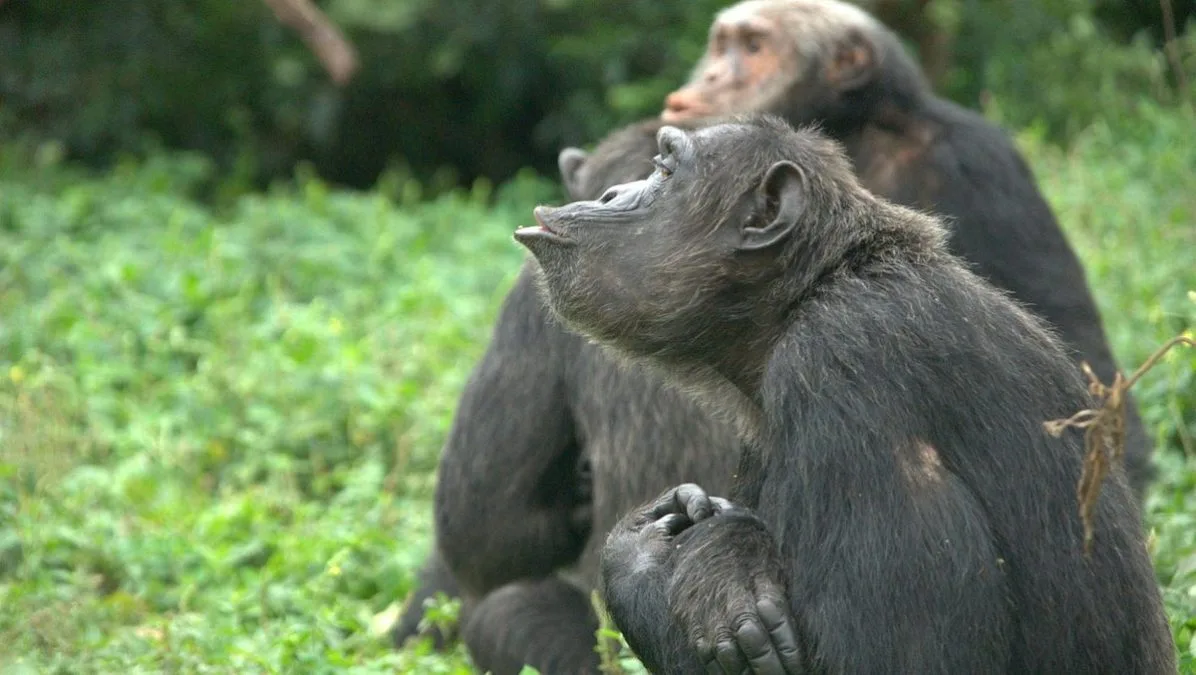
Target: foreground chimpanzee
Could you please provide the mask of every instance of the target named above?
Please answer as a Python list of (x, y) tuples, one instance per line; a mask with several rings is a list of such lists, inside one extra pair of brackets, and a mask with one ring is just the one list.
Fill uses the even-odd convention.
[[(747, 112), (772, 112), (799, 126), (814, 122), (844, 146), (864, 187), (892, 201), (941, 214), (949, 222), (951, 250), (968, 261), (981, 276), (1007, 291), (1060, 331), (1062, 339), (1108, 383), (1117, 368), (1083, 270), (1021, 156), (1005, 133), (978, 114), (934, 95), (895, 34), (858, 7), (835, 0), (746, 0), (722, 11), (712, 25), (708, 48), (689, 83), (668, 97), (661, 119), (670, 124)], [(1127, 466), (1132, 487), (1141, 499), (1152, 479), (1151, 444), (1133, 400), (1127, 403)]]
[(1075, 495), (1084, 443), (1078, 432), (1054, 439), (1042, 423), (1092, 405), (1073, 361), (1045, 326), (947, 252), (944, 230), (934, 218), (882, 200), (861, 188), (839, 146), (812, 131), (794, 131), (776, 117), (757, 116), (690, 132), (661, 129), (656, 171), (645, 180), (612, 187), (600, 199), (535, 210), (538, 224), (515, 233), (540, 264), (540, 282), (551, 309), (568, 327), (662, 372), (712, 406), (736, 415), (748, 444), (730, 502), (711, 497), (698, 485), (682, 485), (620, 521), (603, 549), (603, 596), (628, 642), (653, 672), (858, 673), (1175, 673), (1175, 651), (1125, 472), (1115, 467), (1096, 507), (1096, 542), (1086, 557)]

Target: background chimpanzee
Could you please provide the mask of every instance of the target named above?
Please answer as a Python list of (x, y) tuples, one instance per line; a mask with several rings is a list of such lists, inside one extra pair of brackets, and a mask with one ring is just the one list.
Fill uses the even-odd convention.
[(860, 186), (838, 145), (811, 131), (795, 132), (777, 117), (759, 116), (689, 132), (662, 128), (656, 169), (647, 179), (612, 187), (598, 200), (535, 210), (538, 224), (515, 233), (539, 262), (541, 286), (553, 312), (571, 328), (663, 371), (717, 407), (738, 411), (748, 447), (730, 503), (710, 497), (697, 485), (682, 485), (620, 521), (603, 551), (603, 592), (613, 618), (653, 673), (784, 672), (1008, 673), (1012, 672), (1175, 673), (1175, 650), (1125, 472), (1116, 466), (1097, 506), (1096, 543), (1087, 556), (1074, 492), (1084, 459), (1081, 433), (1052, 438), (1042, 423), (1093, 405), (1074, 364), (1044, 325), (949, 254), (937, 219), (875, 197)]
[[(400, 643), (413, 634), (423, 613), (420, 601), (439, 590), (464, 597), (466, 640), (476, 661), (500, 673), (521, 659), (552, 672), (575, 672), (583, 663), (593, 668), (593, 617), (577, 599), (596, 581), (597, 553), (605, 534), (623, 513), (678, 481), (694, 481), (717, 493), (727, 489), (737, 443), (729, 427), (694, 406), (651, 373), (618, 368), (598, 350), (544, 317), (526, 269), (504, 303), (492, 341), (464, 391), (442, 458), (437, 500), (437, 544), (447, 555), (435, 551), (394, 635)], [(931, 208), (950, 216), (952, 249), (976, 264), (977, 270), (1054, 323), (1068, 342), (1106, 379), (1115, 367), (1082, 271), (1009, 139), (978, 116), (934, 97), (893, 36), (865, 15), (834, 3), (748, 3), (720, 17), (719, 26), (741, 20), (769, 33), (732, 32), (710, 51), (745, 59), (726, 67), (745, 67), (757, 77), (736, 91), (746, 105), (777, 107), (796, 120), (818, 119), (845, 144), (867, 187), (895, 201)], [(658, 121), (648, 121), (613, 134), (590, 155), (571, 149), (561, 152), (561, 171), (572, 198), (597, 198), (607, 186), (649, 174)], [(1132, 403), (1129, 407), (1129, 467), (1136, 487), (1143, 490), (1149, 479), (1149, 444)], [(587, 457), (594, 461), (592, 505), (582, 497), (577, 476), (566, 468)], [(664, 115), (695, 125), (720, 112), (712, 101)], [(697, 103), (708, 90), (689, 88), (680, 93)], [(546, 598), (575, 598), (548, 611)], [(788, 55), (763, 61), (769, 70), (748, 55)], [(551, 574), (568, 567), (571, 584)], [(581, 526), (592, 506), (592, 529)], [(459, 586), (444, 557), (461, 577)]]
[[(713, 22), (708, 49), (688, 84), (668, 97), (661, 119), (669, 124), (694, 122), (744, 112), (772, 112), (797, 125), (815, 123), (844, 145), (865, 188), (895, 202), (945, 215), (950, 227), (949, 246), (982, 276), (1007, 291), (1058, 330), (1066, 344), (1107, 383), (1117, 368), (1083, 270), (1022, 157), (1006, 134), (978, 114), (934, 95), (895, 34), (858, 7), (835, 0), (748, 0), (725, 9)], [(1127, 466), (1133, 490), (1142, 498), (1154, 474), (1150, 458), (1152, 446), (1133, 400), (1127, 402)], [(652, 146), (648, 145), (626, 161), (628, 167), (640, 165)], [(646, 136), (652, 128), (643, 122), (628, 128)], [(585, 164), (575, 153), (571, 167)]]

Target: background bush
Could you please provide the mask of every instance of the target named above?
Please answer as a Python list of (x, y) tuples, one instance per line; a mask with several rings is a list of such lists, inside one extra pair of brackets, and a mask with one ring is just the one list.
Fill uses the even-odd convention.
[[(320, 4), (359, 47), (363, 70), (345, 91), (334, 88), (296, 36), (278, 24), (262, 2), (218, 0), (158, 3), (58, 0), (8, 0), (0, 5), (0, 143), (19, 134), (60, 142), (70, 156), (104, 166), (123, 153), (145, 154), (153, 139), (168, 147), (200, 150), (217, 161), (221, 171), (248, 185), (289, 175), (296, 160), (311, 160), (320, 175), (336, 183), (368, 188), (388, 165), (405, 166), (436, 190), (484, 176), (499, 183), (527, 165), (554, 176), (556, 155), (561, 146), (593, 142), (614, 125), (659, 113), (664, 95), (682, 82), (702, 51), (711, 17), (727, 0), (326, 0)], [(1162, 25), (1156, 0), (933, 0), (913, 23), (937, 25), (954, 36), (954, 64), (941, 91), (967, 105), (996, 101), (1005, 120), (1017, 128), (1040, 119), (1053, 139), (1064, 141), (1107, 110), (1122, 111), (1144, 97), (1172, 102), (1176, 96), (1158, 47)], [(1173, 0), (1183, 60), (1196, 64), (1196, 40), (1183, 31), (1196, 0)], [(891, 7), (900, 17), (918, 12), (918, 0), (861, 0), (862, 5)]]
[(56, 180), (52, 168), (36, 176), (13, 174), (7, 161), (0, 183), (0, 469), (0, 672), (16, 658), (35, 672), (119, 672), (133, 667), (190, 672), (204, 664), (238, 672), (318, 672), (376, 657), (378, 669), (398, 660), (369, 630), (374, 612), (403, 597), (427, 548), (432, 470), (458, 392), (483, 343), (501, 296), (522, 258), (509, 238), (514, 225), (549, 187), (529, 177), (492, 195), (484, 183), (424, 203), (414, 182), (359, 195), (333, 192), (314, 178), (269, 195), (245, 197), (219, 214), (195, 203), (187, 194), (210, 167), (192, 157), (160, 157), (141, 165), (126, 163), (105, 178)]

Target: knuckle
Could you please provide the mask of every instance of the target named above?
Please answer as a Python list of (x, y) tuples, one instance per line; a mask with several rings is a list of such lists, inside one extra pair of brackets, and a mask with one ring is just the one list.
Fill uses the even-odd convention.
[(743, 632), (745, 629), (754, 630), (759, 630), (759, 622), (756, 616), (753, 612), (741, 612), (733, 617), (730, 623), (730, 629), (737, 634)]
[(780, 585), (771, 578), (766, 576), (759, 576), (752, 580), (756, 596), (754, 604), (759, 614), (761, 610), (779, 608), (785, 605), (784, 594)]
[(719, 626), (712, 631), (715, 644), (720, 651), (731, 645), (735, 639), (735, 630), (728, 626)]

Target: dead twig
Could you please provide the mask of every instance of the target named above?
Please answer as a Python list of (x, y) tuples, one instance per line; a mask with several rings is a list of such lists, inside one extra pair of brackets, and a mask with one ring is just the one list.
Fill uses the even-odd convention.
[(279, 21), (297, 32), (300, 37), (315, 54), (334, 83), (338, 86), (343, 86), (348, 83), (359, 67), (356, 50), (335, 25), (309, 0), (264, 0), (274, 13)]
[(1068, 428), (1084, 429), (1086, 449), (1082, 474), (1077, 488), (1080, 516), (1083, 523), (1085, 553), (1090, 552), (1093, 536), (1092, 515), (1103, 481), (1109, 470), (1112, 460), (1121, 461), (1124, 455), (1125, 393), (1173, 347), (1181, 343), (1196, 348), (1196, 340), (1181, 335), (1170, 340), (1161, 347), (1126, 380), (1119, 371), (1110, 386), (1102, 383), (1085, 361), (1081, 368), (1089, 380), (1089, 390), (1099, 403), (1097, 408), (1082, 410), (1068, 418), (1048, 421), (1043, 424), (1047, 432), (1058, 438)]

